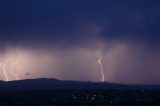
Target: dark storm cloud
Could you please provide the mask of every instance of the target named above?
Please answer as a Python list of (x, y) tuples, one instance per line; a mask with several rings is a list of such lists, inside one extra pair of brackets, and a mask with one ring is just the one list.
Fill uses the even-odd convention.
[[(40, 77), (56, 77), (61, 79), (82, 80), (87, 80), (98, 81), (102, 78), (99, 70), (99, 66), (97, 62), (99, 56), (103, 55), (103, 63), (105, 72), (105, 80), (110, 81), (124, 83), (160, 83), (159, 74), (159, 63), (160, 51), (159, 46), (160, 36), (160, 2), (157, 0), (136, 0), (132, 1), (126, 0), (0, 0), (0, 47), (2, 58), (3, 62), (10, 56), (16, 58), (13, 56), (18, 50), (14, 48), (19, 48), (22, 52), (24, 59), (17, 68), (19, 74), (25, 78), (25, 73), (29, 71), (33, 78)], [(6, 52), (2, 53), (5, 49)]]
[(86, 39), (88, 39), (93, 36), (91, 32), (96, 29), (94, 26), (99, 26), (102, 30), (95, 36), (105, 39), (111, 38), (116, 39), (126, 39), (126, 38), (146, 40), (153, 41), (159, 41), (160, 37), (159, 38), (160, 30), (159, 31), (160, 23), (160, 2), (156, 0), (157, 1), (146, 0), (148, 1), (138, 0), (131, 1), (105, 0), (76, 0), (78, 1), (70, 0), (67, 1), (63, 0), (29, 0), (25, 1), (17, 0), (1, 0), (1, 6), (0, 11), (1, 15), (0, 20), (1, 38), (1, 42), (26, 42), (30, 41), (43, 43), (41, 42), (64, 42), (69, 45), (72, 45), (73, 43), (82, 42)]

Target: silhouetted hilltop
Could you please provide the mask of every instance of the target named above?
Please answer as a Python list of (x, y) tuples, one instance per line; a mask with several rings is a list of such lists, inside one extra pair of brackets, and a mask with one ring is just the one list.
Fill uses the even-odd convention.
[(117, 84), (106, 82), (90, 82), (76, 81), (72, 81), (62, 80), (46, 78), (42, 78), (38, 79), (30, 79), (15, 81), (11, 81), (7, 82), (3, 81), (0, 81), (0, 90), (45, 90), (62, 89), (153, 89), (158, 90), (160, 89), (160, 85), (129, 85)]

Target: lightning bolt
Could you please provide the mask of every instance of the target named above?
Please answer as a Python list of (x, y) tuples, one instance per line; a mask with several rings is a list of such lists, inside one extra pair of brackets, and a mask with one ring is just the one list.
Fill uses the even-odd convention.
[(6, 72), (6, 66), (8, 62), (10, 59), (9, 57), (5, 63), (4, 61), (3, 67), (3, 71), (6, 81), (9, 81), (9, 78)]
[(11, 71), (11, 73), (14, 77), (15, 75), (16, 80), (19, 80), (18, 76), (15, 72)]
[[(4, 77), (5, 77), (6, 81), (9, 81), (9, 77), (7, 73), (7, 70), (6, 69), (8, 67), (10, 71), (9, 72), (15, 77), (16, 80), (19, 80), (18, 75), (14, 71), (12, 71), (15, 66), (17, 65), (20, 59), (21, 56), (21, 52), (18, 54), (17, 59), (11, 65), (8, 65), (8, 62), (10, 62), (11, 59), (10, 57), (9, 58), (7, 58), (7, 60), (2, 64), (0, 63), (0, 68), (2, 66), (2, 71), (3, 71)], [(13, 60), (13, 59), (12, 60)], [(8, 65), (8, 66), (7, 65)]]
[(14, 77), (15, 75), (16, 80), (19, 80), (18, 75), (13, 71), (12, 71), (15, 65), (16, 66), (17, 65), (19, 61), (21, 56), (21, 52), (20, 52), (17, 57), (16, 61), (11, 65), (10, 70), (11, 73)]
[(104, 83), (105, 79), (104, 74), (103, 65), (101, 61), (103, 57), (104, 56), (100, 56), (99, 60), (98, 58), (98, 63), (100, 64), (101, 76), (102, 76), (101, 81), (103, 81)]

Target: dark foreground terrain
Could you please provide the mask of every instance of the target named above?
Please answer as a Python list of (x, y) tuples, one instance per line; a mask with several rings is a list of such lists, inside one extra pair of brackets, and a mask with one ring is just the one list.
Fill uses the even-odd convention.
[(89, 82), (73, 81), (69, 81), (53, 79), (46, 79), (42, 78), (40, 79), (30, 79), (15, 81), (11, 81), (7, 82), (3, 81), (0, 81), (0, 106), (160, 106), (160, 85), (125, 85), (106, 82)]
[(108, 90), (110, 89), (106, 90), (54, 90), (34, 91), (16, 91), (8, 90), (2, 91), (0, 93), (0, 106), (160, 106), (160, 91), (156, 90), (146, 90), (142, 89), (136, 90), (126, 90), (116, 89)]

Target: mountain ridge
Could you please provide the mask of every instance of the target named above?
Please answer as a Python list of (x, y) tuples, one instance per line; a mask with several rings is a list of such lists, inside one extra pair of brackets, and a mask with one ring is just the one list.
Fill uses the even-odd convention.
[(114, 83), (108, 82), (93, 82), (77, 81), (63, 80), (59, 80), (55, 78), (40, 78), (38, 79), (28, 79), (13, 81), (7, 81), (9, 82), (4, 81), (0, 81), (0, 90), (48, 90), (65, 89), (63, 90), (70, 89), (102, 89), (134, 89), (146, 89), (151, 90), (149, 89), (156, 90), (160, 90), (160, 85), (143, 85), (121, 84)]

